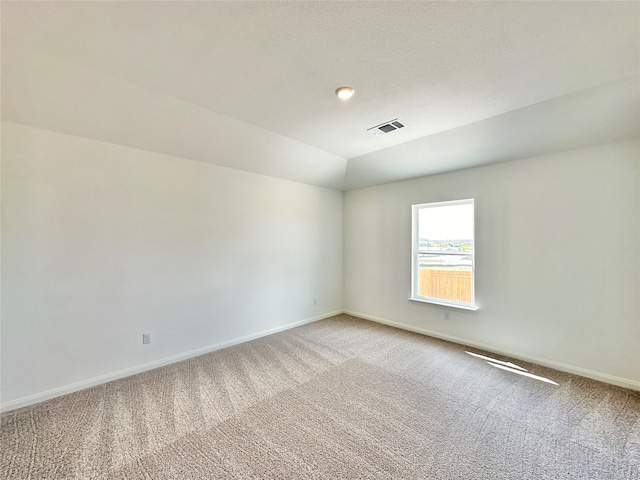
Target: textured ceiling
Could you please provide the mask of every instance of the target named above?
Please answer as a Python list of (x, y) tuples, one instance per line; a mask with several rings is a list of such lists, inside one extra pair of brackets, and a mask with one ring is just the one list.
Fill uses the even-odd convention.
[[(451, 156), (469, 131), (460, 128), (474, 123), (480, 135), (488, 118), (501, 118), (502, 123), (526, 133), (533, 121), (546, 122), (540, 109), (533, 109), (529, 117), (526, 108), (541, 103), (554, 116), (560, 104), (583, 115), (597, 115), (576, 105), (576, 100), (549, 102), (584, 90), (584, 105), (591, 105), (588, 92), (607, 83), (614, 88), (617, 80), (637, 81), (640, 53), (640, 3), (630, 2), (6, 2), (2, 2), (3, 119), (40, 127), (334, 188), (341, 188), (346, 174), (349, 188), (525, 155), (525, 150), (503, 154), (498, 144), (482, 143), (476, 159)], [(409, 127), (379, 138), (366, 133), (367, 128), (397, 117)], [(357, 96), (341, 104), (332, 93), (340, 85), (354, 86)], [(437, 141), (438, 164), (419, 155), (434, 144), (423, 140), (431, 136)], [(384, 176), (399, 153), (406, 165)], [(628, 108), (609, 123), (629, 121)], [(638, 105), (637, 89), (631, 88), (628, 103)], [(588, 142), (594, 135), (585, 127), (584, 141)], [(624, 135), (612, 127), (611, 140)], [(571, 124), (570, 109), (560, 116)], [(514, 111), (514, 122), (500, 116)], [(548, 148), (561, 148), (551, 140)]]

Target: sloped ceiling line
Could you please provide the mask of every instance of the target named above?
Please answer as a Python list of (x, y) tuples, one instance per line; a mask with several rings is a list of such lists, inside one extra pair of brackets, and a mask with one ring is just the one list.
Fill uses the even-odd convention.
[[(640, 69), (640, 2), (344, 2), (338, 10), (333, 2), (68, 2), (2, 2), (2, 116), (5, 120), (335, 189), (356, 188), (455, 169), (612, 141), (638, 137), (638, 76)], [(366, 132), (368, 127), (399, 116), (409, 127), (377, 138)], [(335, 99), (334, 89), (345, 83), (356, 87), (356, 96), (345, 104)]]

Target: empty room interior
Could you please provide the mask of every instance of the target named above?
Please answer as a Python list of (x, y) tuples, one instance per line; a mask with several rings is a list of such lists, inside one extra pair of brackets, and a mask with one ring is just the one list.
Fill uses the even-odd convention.
[(75, 2), (1, 1), (1, 157), (0, 479), (550, 479), (640, 480), (640, 2), (446, 2), (210, 1)]

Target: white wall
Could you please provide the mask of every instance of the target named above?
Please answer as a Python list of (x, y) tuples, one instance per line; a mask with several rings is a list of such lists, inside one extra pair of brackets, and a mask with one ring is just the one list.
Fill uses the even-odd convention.
[[(2, 159), (2, 273), (1, 376), (3, 405), (13, 406), (26, 399), (37, 400), (77, 382), (86, 387), (87, 382), (163, 359), (330, 314), (342, 308), (342, 193), (307, 185), (5, 122), (3, 126)], [(152, 344), (141, 345), (142, 332), (152, 332)]]
[[(608, 145), (437, 175), (351, 191), (345, 193), (345, 310), (476, 345), (628, 386), (640, 389), (640, 251), (639, 143), (633, 142)], [(476, 312), (453, 310), (447, 322), (441, 307), (410, 302), (410, 208), (411, 204), (458, 199), (476, 198), (476, 296), (481, 309)]]
[[(342, 256), (344, 239), (344, 305), (348, 311), (502, 351), (640, 388), (640, 246), (639, 143), (621, 143), (460, 171), (346, 192), (344, 202), (340, 192), (5, 122), (3, 126), (2, 159), (1, 397), (3, 405), (14, 406), (106, 378), (192, 352), (333, 313), (343, 308)], [(410, 204), (470, 197), (476, 198), (478, 312), (453, 311), (446, 322), (441, 308), (410, 302)], [(141, 346), (141, 333), (152, 332), (152, 345)]]

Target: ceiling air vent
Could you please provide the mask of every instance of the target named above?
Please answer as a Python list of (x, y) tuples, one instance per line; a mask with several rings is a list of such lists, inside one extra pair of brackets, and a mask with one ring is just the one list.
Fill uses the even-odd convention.
[(377, 126), (369, 128), (367, 131), (377, 136), (383, 135), (391, 132), (405, 127), (404, 123), (398, 119), (393, 120), (389, 121)]

